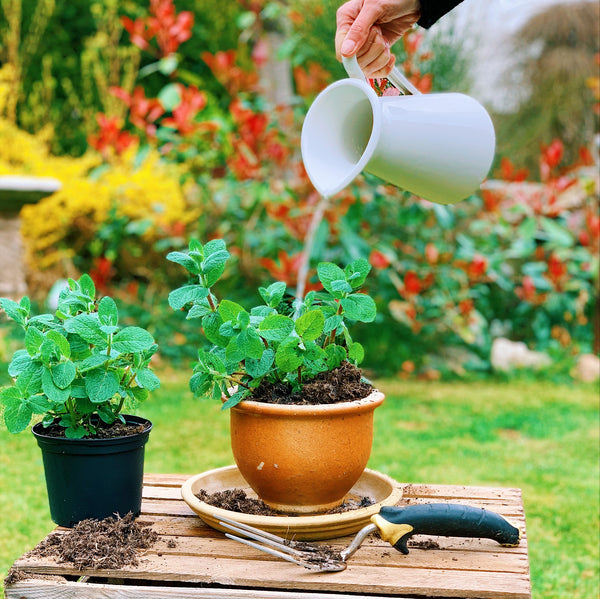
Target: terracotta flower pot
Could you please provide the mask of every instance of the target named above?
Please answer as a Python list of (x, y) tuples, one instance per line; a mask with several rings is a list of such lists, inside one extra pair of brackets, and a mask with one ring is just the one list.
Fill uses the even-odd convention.
[(340, 504), (364, 471), (370, 455), (373, 437), (373, 412), (384, 400), (384, 394), (376, 390), (362, 400), (315, 406), (270, 404), (245, 400), (231, 410), (231, 441), (234, 458), (241, 473), (250, 486), (266, 504), (279, 511), (291, 513), (317, 513), (326, 511)]

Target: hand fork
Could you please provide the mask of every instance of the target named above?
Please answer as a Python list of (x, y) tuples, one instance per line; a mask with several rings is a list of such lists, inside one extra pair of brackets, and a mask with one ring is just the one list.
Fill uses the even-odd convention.
[(407, 545), (408, 539), (415, 534), (422, 534), (492, 539), (504, 546), (517, 546), (520, 541), (520, 530), (513, 526), (498, 514), (487, 510), (458, 504), (436, 503), (405, 506), (382, 507), (379, 513), (371, 516), (371, 523), (362, 528), (347, 548), (339, 553), (323, 546), (299, 541), (288, 540), (248, 525), (237, 522), (228, 518), (216, 516), (221, 526), (242, 536), (226, 533), (227, 537), (311, 570), (326, 572), (338, 572), (346, 569), (346, 560), (356, 552), (368, 535), (377, 531), (382, 538), (403, 554), (409, 554)]

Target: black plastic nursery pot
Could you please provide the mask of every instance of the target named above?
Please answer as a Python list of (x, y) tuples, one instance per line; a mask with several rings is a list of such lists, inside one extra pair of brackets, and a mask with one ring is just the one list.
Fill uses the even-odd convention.
[(143, 482), (144, 450), (152, 425), (149, 420), (135, 416), (125, 415), (126, 423), (145, 424), (144, 431), (135, 435), (104, 439), (70, 439), (45, 435), (41, 422), (31, 429), (42, 452), (51, 518), (59, 526), (71, 527), (81, 520), (88, 518), (101, 519), (118, 514), (122, 517), (130, 511), (136, 516), (140, 514)]

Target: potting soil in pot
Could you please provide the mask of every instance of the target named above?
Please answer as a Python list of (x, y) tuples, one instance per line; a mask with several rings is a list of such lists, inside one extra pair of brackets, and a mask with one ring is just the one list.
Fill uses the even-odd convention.
[(248, 399), (260, 402), (280, 404), (309, 405), (330, 404), (358, 400), (368, 396), (373, 390), (372, 386), (362, 380), (361, 370), (345, 360), (338, 368), (328, 372), (324, 372), (305, 382), (301, 391), (292, 393), (291, 385), (287, 383), (280, 383), (276, 384), (264, 381), (254, 390)]

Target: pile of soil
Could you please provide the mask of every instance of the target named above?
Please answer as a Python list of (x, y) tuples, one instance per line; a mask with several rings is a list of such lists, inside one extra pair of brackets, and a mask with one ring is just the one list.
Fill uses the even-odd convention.
[(110, 517), (103, 520), (87, 519), (80, 522), (69, 532), (51, 534), (26, 555), (30, 557), (58, 557), (59, 563), (72, 562), (78, 570), (89, 569), (117, 569), (123, 566), (138, 566), (138, 550), (150, 548), (158, 539), (158, 534), (150, 529), (151, 523), (136, 522), (131, 512), (122, 518)]
[(337, 368), (331, 371), (321, 373), (314, 378), (304, 382), (302, 390), (298, 392), (293, 392), (290, 383), (271, 383), (264, 380), (252, 393), (248, 399), (259, 402), (281, 404), (310, 405), (331, 404), (362, 399), (368, 395), (374, 390), (373, 386), (363, 381), (361, 371), (349, 362), (345, 361)]
[[(230, 511), (252, 515), (271, 516), (281, 516), (282, 513), (272, 509), (260, 499), (248, 497), (246, 493), (243, 489), (235, 488), (209, 493), (204, 489), (200, 489), (196, 495), (197, 498), (206, 503), (213, 506)], [(359, 500), (349, 499), (340, 505), (326, 512), (328, 514), (340, 513), (373, 505), (376, 502), (371, 498), (367, 497), (363, 497)]]

